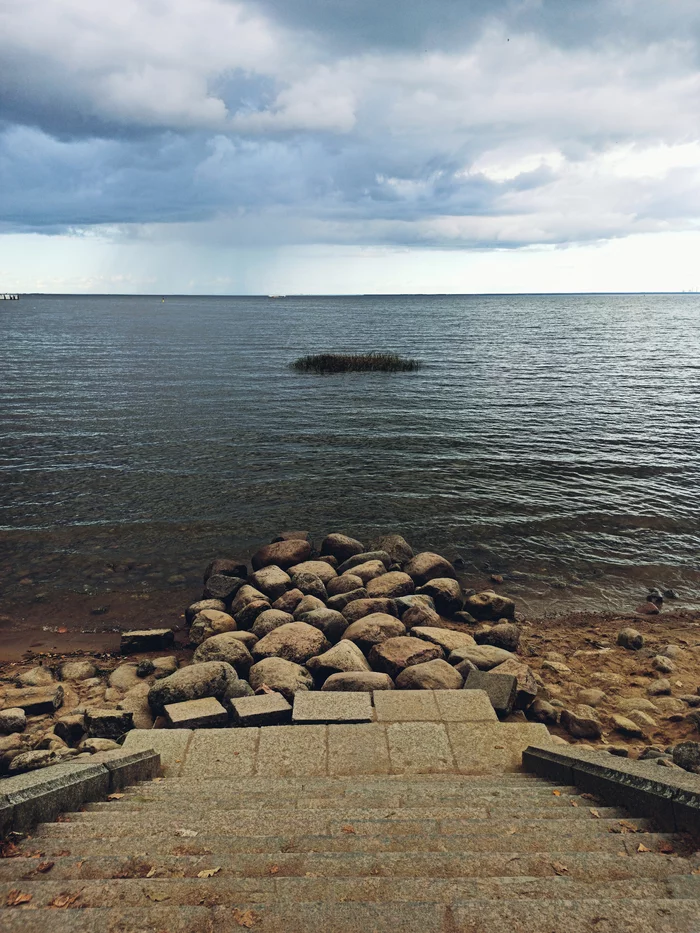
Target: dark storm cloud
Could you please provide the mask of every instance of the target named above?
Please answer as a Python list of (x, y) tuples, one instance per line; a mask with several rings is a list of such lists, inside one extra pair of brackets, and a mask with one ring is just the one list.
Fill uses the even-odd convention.
[(459, 248), (585, 241), (649, 230), (686, 228), (700, 212), (700, 75), (694, 38), (699, 15), (697, 3), (652, 4), (643, 0), (511, 0), (388, 4), (357, 0), (257, 0), (238, 5), (227, 0), (123, 0), (118, 6), (98, 7), (87, 0), (27, 0), (21, 5), (0, 1), (0, 223), (3, 230), (60, 230), (108, 225), (191, 225), (191, 236), (245, 243), (314, 242), (417, 244)]

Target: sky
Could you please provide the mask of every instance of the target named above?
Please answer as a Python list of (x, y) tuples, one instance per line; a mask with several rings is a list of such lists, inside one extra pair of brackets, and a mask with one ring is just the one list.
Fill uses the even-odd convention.
[(688, 290), (700, 287), (700, 2), (694, 0), (322, 0), (122, 0), (0, 0), (0, 290), (26, 292), (247, 294), (430, 293)]

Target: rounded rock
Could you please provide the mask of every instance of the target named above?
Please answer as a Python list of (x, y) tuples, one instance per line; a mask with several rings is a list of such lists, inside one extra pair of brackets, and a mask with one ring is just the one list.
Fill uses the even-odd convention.
[(174, 674), (156, 681), (148, 690), (148, 702), (155, 715), (163, 715), (165, 706), (169, 704), (208, 697), (214, 697), (221, 702), (229, 697), (229, 692), (239, 679), (233, 666), (223, 661), (210, 661), (195, 664), (181, 668)]
[(428, 661), (440, 658), (444, 659), (444, 652), (439, 646), (408, 636), (395, 636), (387, 639), (373, 646), (369, 653), (368, 661), (375, 671), (386, 673), (395, 680), (405, 668)]
[(343, 615), (351, 624), (365, 616), (377, 613), (381, 613), (397, 617), (396, 603), (393, 599), (385, 598), (364, 598), (354, 600), (341, 610)]
[(396, 618), (385, 613), (377, 612), (365, 616), (350, 624), (342, 636), (342, 640), (348, 640), (354, 642), (366, 655), (375, 646), (390, 638), (405, 635), (406, 629), (402, 622)]
[(520, 631), (516, 625), (512, 623), (505, 622), (497, 624), (480, 633), (475, 632), (474, 637), (477, 643), (483, 645), (488, 645), (509, 651), (516, 652), (519, 646), (520, 640)]
[(236, 621), (242, 630), (251, 630), (259, 615), (271, 609), (269, 601), (265, 599), (252, 600), (243, 607), (236, 615)]
[(198, 646), (193, 655), (193, 662), (223, 661), (231, 665), (235, 670), (239, 677), (246, 678), (253, 663), (253, 658), (244, 644), (235, 637), (235, 633), (226, 632), (207, 639)]
[(416, 585), (420, 587), (437, 578), (449, 578), (456, 579), (456, 574), (454, 568), (443, 556), (430, 552), (421, 552), (410, 560), (404, 568), (405, 572), (412, 577)]
[(252, 560), (253, 569), (258, 570), (265, 566), (276, 565), (284, 570), (309, 559), (311, 555), (311, 546), (309, 542), (301, 539), (291, 539), (265, 545), (254, 554)]
[(291, 588), (291, 580), (290, 575), (276, 565), (270, 565), (259, 570), (252, 574), (250, 578), (250, 584), (258, 590), (267, 598), (271, 601), (276, 600)]
[(292, 577), (296, 574), (301, 573), (310, 573), (320, 578), (326, 588), (330, 582), (338, 577), (336, 571), (328, 562), (320, 560), (309, 560), (296, 565), (290, 568), (289, 572)]
[(617, 637), (617, 644), (629, 650), (640, 650), (644, 645), (644, 638), (642, 634), (636, 630), (630, 627), (626, 627), (619, 631)]
[(488, 590), (465, 597), (464, 609), (474, 618), (480, 621), (497, 621), (502, 619), (511, 620), (515, 618), (515, 603), (511, 600), (492, 591)]
[(393, 681), (387, 674), (369, 671), (365, 672), (342, 672), (330, 675), (323, 685), (322, 692), (372, 692), (376, 690), (387, 690), (394, 689)]
[(26, 727), (27, 722), (27, 718), (23, 709), (19, 708), (9, 708), (0, 711), (0, 734), (8, 735), (23, 732)]
[(186, 624), (190, 626), (200, 611), (207, 610), (213, 610), (222, 612), (226, 612), (226, 605), (223, 600), (217, 599), (208, 599), (198, 601), (192, 604), (186, 609), (185, 614)]
[(370, 560), (352, 568), (353, 575), (359, 577), (365, 586), (372, 580), (387, 573), (386, 567), (382, 561), (378, 560)]
[(299, 620), (300, 621), (313, 626), (323, 633), (328, 640), (333, 644), (338, 642), (347, 628), (349, 623), (341, 613), (330, 609), (318, 609), (311, 612), (302, 614)]
[(60, 674), (62, 680), (68, 682), (80, 682), (97, 676), (97, 668), (92, 662), (85, 660), (66, 661), (61, 665)]
[(231, 604), (237, 593), (245, 583), (245, 579), (219, 574), (214, 574), (208, 578), (203, 590), (202, 597), (203, 600), (212, 599), (218, 599), (223, 601), (227, 606)]
[(395, 598), (410, 595), (414, 592), (415, 584), (410, 576), (402, 572), (387, 572), (368, 581), (366, 586), (368, 597), (372, 598), (379, 597)]
[(237, 624), (234, 618), (230, 615), (226, 613), (213, 610), (202, 610), (195, 618), (190, 628), (189, 639), (192, 644), (199, 645), (208, 638), (226, 632), (232, 631), (237, 628)]
[(369, 672), (371, 668), (359, 647), (351, 641), (345, 640), (338, 643), (324, 653), (309, 659), (306, 666), (313, 675), (317, 683), (324, 683), (327, 678), (336, 673)]
[(305, 595), (310, 595), (325, 602), (328, 596), (325, 586), (321, 578), (315, 574), (307, 572), (295, 573), (292, 577), (292, 583), (294, 588), (299, 590)]
[(329, 581), (326, 585), (327, 592), (329, 597), (333, 597), (351, 592), (362, 588), (363, 584), (360, 578), (351, 573), (347, 573), (340, 576), (337, 576)]
[(325, 603), (320, 599), (312, 595), (305, 595), (298, 603), (293, 614), (295, 621), (299, 621), (301, 616), (309, 612), (325, 609), (326, 607)]
[(203, 581), (205, 585), (210, 576), (216, 575), (221, 575), (241, 578), (245, 579), (247, 575), (247, 567), (245, 563), (239, 560), (231, 559), (219, 558), (211, 561), (205, 570)]
[(264, 685), (277, 692), (281, 693), (289, 703), (293, 703), (295, 694), (299, 692), (312, 690), (314, 685), (313, 677), (305, 667), (279, 657), (269, 657), (255, 663), (250, 669), (249, 680), (251, 688), (255, 691), (261, 690)]
[(431, 597), (437, 611), (445, 616), (452, 616), (463, 609), (464, 599), (460, 585), (455, 579), (448, 578), (435, 578), (418, 588), (417, 594)]
[(396, 688), (411, 690), (432, 690), (461, 689), (463, 685), (463, 678), (457, 670), (444, 660), (439, 658), (409, 666), (401, 671), (396, 678)]
[(442, 627), (442, 621), (438, 613), (433, 609), (424, 605), (416, 605), (401, 614), (401, 619), (408, 630), (418, 627)]
[(362, 553), (365, 549), (363, 544), (358, 540), (339, 533), (332, 533), (323, 540), (321, 546), (321, 554), (334, 556), (341, 563), (357, 554)]
[(376, 538), (370, 545), (371, 549), (377, 551), (384, 551), (390, 556), (391, 560), (401, 566), (407, 563), (413, 558), (414, 554), (410, 544), (400, 534), (388, 534)]
[(272, 608), (292, 614), (305, 595), (298, 589), (293, 589), (288, 591), (272, 603)]
[(252, 654), (256, 661), (272, 657), (280, 658), (301, 665), (310, 658), (323, 653), (331, 647), (330, 643), (323, 634), (316, 628), (303, 622), (293, 622), (279, 627), (263, 638), (254, 646)]
[(267, 609), (258, 615), (252, 627), (251, 631), (257, 640), (261, 639), (277, 628), (285, 624), (289, 624), (295, 621), (293, 616), (289, 613), (274, 609)]

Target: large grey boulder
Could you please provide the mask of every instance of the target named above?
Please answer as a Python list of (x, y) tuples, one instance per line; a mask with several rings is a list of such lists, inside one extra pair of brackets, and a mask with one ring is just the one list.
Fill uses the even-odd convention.
[(398, 534), (388, 534), (380, 536), (373, 541), (370, 546), (372, 550), (386, 552), (390, 557), (392, 562), (402, 566), (410, 561), (414, 556), (412, 548), (405, 538)]
[(221, 701), (229, 698), (238, 678), (235, 669), (228, 663), (221, 661), (208, 661), (181, 668), (175, 673), (154, 683), (148, 693), (148, 702), (155, 715), (163, 715), (165, 706), (174, 703), (211, 696)]
[(274, 630), (257, 642), (253, 648), (252, 655), (256, 661), (271, 657), (276, 657), (302, 665), (310, 658), (320, 654), (329, 649), (331, 645), (322, 632), (313, 626), (302, 622), (294, 622), (279, 627)]
[(349, 558), (364, 551), (364, 545), (358, 540), (339, 533), (331, 533), (322, 541), (321, 548), (321, 554), (334, 556), (340, 565)]
[(275, 565), (284, 570), (309, 559), (311, 555), (311, 544), (307, 541), (299, 538), (271, 543), (262, 547), (252, 556), (252, 566), (255, 571), (269, 565)]
[(398, 615), (395, 600), (388, 598), (379, 597), (375, 598), (366, 598), (355, 600), (340, 611), (350, 624), (368, 615), (376, 613), (381, 613), (397, 617)]
[(250, 584), (262, 593), (272, 602), (282, 596), (287, 590), (291, 588), (291, 580), (290, 575), (280, 568), (274, 565), (270, 565), (259, 570), (252, 574), (249, 580)]
[(257, 616), (251, 630), (252, 634), (259, 640), (274, 630), (282, 625), (294, 622), (294, 616), (290, 613), (275, 609), (267, 609)]
[(268, 657), (254, 664), (250, 669), (249, 682), (254, 691), (260, 690), (264, 685), (283, 695), (289, 703), (293, 703), (294, 695), (300, 691), (307, 691), (313, 689), (314, 684), (313, 677), (305, 667), (278, 657)]
[(448, 577), (438, 577), (431, 580), (418, 588), (417, 594), (429, 596), (433, 601), (436, 609), (440, 614), (451, 616), (462, 609), (464, 602), (464, 597), (460, 585), (455, 579)]
[(446, 558), (431, 552), (422, 552), (412, 558), (406, 565), (403, 570), (412, 577), (417, 586), (422, 586), (435, 578), (456, 578), (455, 570)]
[(311, 658), (306, 663), (306, 667), (313, 675), (317, 683), (323, 683), (330, 676), (336, 673), (369, 672), (371, 668), (359, 647), (353, 641), (343, 640), (322, 654)]
[(194, 619), (189, 632), (189, 641), (197, 646), (207, 639), (222, 633), (237, 630), (237, 621), (229, 614), (215, 610), (203, 610)]
[(415, 585), (411, 577), (404, 573), (399, 571), (391, 571), (371, 579), (366, 585), (367, 593), (370, 598), (378, 597), (397, 598), (413, 594)]
[(200, 644), (193, 654), (193, 663), (213, 661), (223, 661), (231, 665), (235, 670), (239, 677), (246, 678), (253, 661), (251, 654), (244, 644), (235, 637), (235, 633), (226, 632), (209, 638)]
[(396, 636), (385, 640), (373, 646), (369, 653), (369, 663), (375, 671), (386, 673), (395, 680), (405, 668), (428, 661), (444, 657), (444, 653), (440, 647), (420, 639), (407, 636)]
[(352, 641), (366, 654), (376, 645), (390, 638), (405, 635), (406, 629), (402, 622), (393, 616), (380, 612), (376, 612), (365, 616), (349, 625), (342, 636), (342, 640)]
[(475, 619), (481, 621), (487, 621), (505, 619), (513, 619), (515, 615), (515, 603), (510, 599), (489, 590), (467, 596), (464, 603), (464, 609)]
[(463, 685), (463, 679), (460, 673), (445, 660), (439, 658), (409, 666), (401, 671), (396, 678), (396, 688), (411, 690), (430, 690), (461, 689)]
[(329, 609), (318, 609), (300, 616), (300, 621), (313, 626), (323, 633), (328, 640), (333, 644), (338, 643), (349, 624), (345, 617), (339, 612)]
[(376, 690), (385, 690), (394, 689), (393, 681), (387, 674), (369, 671), (365, 672), (342, 672), (330, 675), (323, 685), (322, 690), (328, 692), (372, 692)]

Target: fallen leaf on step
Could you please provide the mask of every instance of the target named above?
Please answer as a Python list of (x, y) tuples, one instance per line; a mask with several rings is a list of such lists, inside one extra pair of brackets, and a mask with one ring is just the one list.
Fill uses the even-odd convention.
[(32, 898), (32, 894), (24, 893), (16, 889), (9, 890), (6, 900), (6, 906), (11, 907), (18, 906), (22, 904), (31, 902)]
[(187, 829), (176, 829), (176, 834), (182, 837), (195, 837), (198, 835), (198, 831)]
[(59, 894), (47, 906), (62, 909), (70, 907), (78, 900), (82, 892), (78, 892), (72, 895), (67, 893)]
[(123, 793), (115, 793), (108, 795), (107, 799), (110, 800), (117, 800), (121, 799), (126, 795)]
[(561, 791), (557, 790), (553, 790), (552, 793), (554, 795), (559, 797), (560, 795), (561, 797)]
[(563, 875), (568, 873), (568, 868), (561, 863), (557, 862), (553, 862), (552, 867), (557, 875)]
[(0, 843), (0, 858), (9, 858), (18, 857), (21, 853), (19, 847), (15, 843), (9, 842)]
[(157, 870), (155, 866), (152, 866), (146, 875), (146, 878), (151, 878), (155, 875)]
[(590, 808), (590, 812), (594, 818), (599, 819), (600, 819), (600, 814), (598, 810), (594, 808)]
[(151, 891), (145, 891), (146, 897), (155, 902), (158, 902), (166, 900), (171, 896), (163, 892)]
[(575, 808), (578, 808), (579, 804), (575, 800), (571, 800), (570, 803), (571, 806)]
[(636, 825), (627, 820), (619, 820), (619, 829), (617, 826), (611, 827), (610, 831), (614, 832), (627, 833), (636, 833), (639, 831)]
[(592, 794), (588, 793), (584, 793), (580, 794), (581, 797), (587, 800), (596, 801), (597, 798)]
[(356, 834), (356, 831), (353, 826), (349, 825), (343, 825), (341, 828), (341, 832), (348, 834)]
[(516, 834), (517, 830), (517, 828), (516, 827), (512, 827), (507, 831), (507, 835), (511, 835)]
[(152, 779), (153, 784), (154, 783), (158, 783), (163, 781), (164, 779), (161, 777), (156, 777)]
[(274, 865), (270, 867), (269, 872), (272, 875), (279, 873), (280, 869), (279, 865)]
[(36, 871), (41, 873), (45, 873), (49, 871), (53, 868), (55, 863), (52, 861), (47, 861), (41, 863), (37, 866)]
[(658, 849), (659, 853), (672, 855), (676, 853), (672, 845), (668, 842), (663, 841), (659, 844)]
[(696, 868), (698, 869), (693, 869), (691, 872), (692, 875), (700, 875), (700, 868)]
[(640, 843), (638, 847), (637, 848), (637, 852), (644, 853), (652, 852), (651, 851), (651, 849), (647, 847)]
[(233, 919), (239, 926), (247, 928), (252, 928), (255, 924), (259, 922), (261, 918), (259, 914), (252, 910), (241, 911), (239, 908), (233, 908)]
[(219, 866), (215, 868), (205, 869), (199, 872), (197, 875), (198, 878), (208, 878), (212, 877), (222, 870)]

